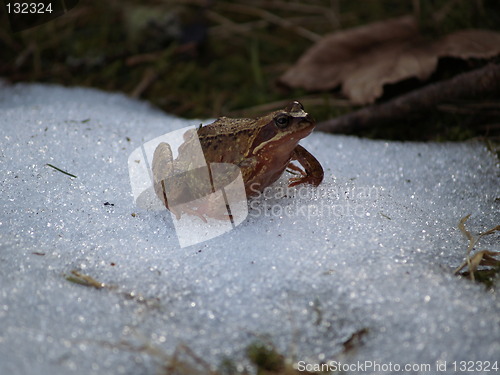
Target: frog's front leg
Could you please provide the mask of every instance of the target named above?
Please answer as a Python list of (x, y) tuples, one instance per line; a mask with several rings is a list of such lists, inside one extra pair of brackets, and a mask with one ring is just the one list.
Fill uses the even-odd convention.
[(294, 164), (290, 162), (287, 168), (294, 171), (297, 171), (302, 175), (299, 177), (290, 178), (289, 183), (290, 181), (289, 188), (303, 183), (308, 183), (317, 186), (322, 182), (324, 175), (323, 169), (321, 165), (316, 158), (300, 145), (297, 145), (292, 155), (291, 161), (295, 160), (299, 162), (302, 166), (304, 170)]

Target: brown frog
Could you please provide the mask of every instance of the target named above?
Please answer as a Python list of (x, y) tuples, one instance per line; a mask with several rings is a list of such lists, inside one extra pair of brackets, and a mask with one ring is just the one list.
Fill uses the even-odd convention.
[[(324, 175), (321, 165), (307, 150), (297, 143), (312, 132), (315, 124), (313, 120), (298, 101), (292, 101), (286, 108), (255, 119), (235, 119), (223, 117), (208, 125), (187, 131), (184, 135), (184, 142), (179, 148), (179, 155), (174, 161), (170, 145), (164, 142), (159, 144), (154, 153), (152, 166), (155, 192), (165, 205), (179, 219), (182, 212), (198, 216), (205, 221), (205, 216), (210, 217), (221, 218), (220, 213), (213, 211), (208, 203), (189, 206), (183, 205), (180, 211), (173, 208), (179, 203), (187, 203), (207, 195), (228, 184), (236, 177), (237, 171), (241, 173), (247, 197), (256, 196), (279, 178), (286, 169), (297, 175), (289, 180), (290, 187), (306, 183), (316, 186), (320, 184)], [(215, 182), (208, 166), (213, 163), (226, 163), (234, 168), (226, 168), (225, 172), (219, 173)], [(297, 161), (302, 168), (292, 162)]]

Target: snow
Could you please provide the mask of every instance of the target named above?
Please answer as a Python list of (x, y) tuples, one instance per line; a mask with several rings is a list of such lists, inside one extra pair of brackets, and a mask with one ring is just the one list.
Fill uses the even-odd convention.
[[(498, 162), (481, 142), (434, 144), (377, 141), (315, 133), (301, 142), (323, 165), (326, 177), (320, 187), (287, 188), (285, 175), (267, 193), (249, 203), (248, 217), (237, 227), (209, 240), (181, 248), (175, 232), (175, 223), (169, 212), (138, 207), (134, 201), (128, 169), (128, 156), (144, 143), (176, 129), (199, 125), (199, 121), (176, 118), (125, 96), (88, 89), (26, 84), (12, 86), (2, 85), (0, 93), (0, 374), (159, 374), (167, 358), (177, 353), (200, 366), (216, 367), (225, 357), (250, 368), (244, 350), (257, 339), (272, 343), (278, 351), (298, 364), (318, 364), (335, 360), (350, 364), (368, 361), (393, 368), (352, 370), (345, 373), (396, 373), (395, 364), (431, 365), (431, 372), (422, 367), (410, 373), (454, 373), (453, 361), (500, 361), (500, 302), (497, 291), (486, 291), (483, 286), (453, 275), (453, 269), (463, 261), (468, 242), (456, 226), (466, 214), (472, 214), (465, 226), (475, 234), (499, 225), (500, 191)], [(107, 285), (104, 289), (86, 287), (66, 280), (74, 269)], [(343, 343), (362, 329), (365, 333), (355, 350), (343, 353)], [(480, 249), (499, 250), (498, 233), (481, 238)], [(53, 165), (78, 177), (73, 178), (46, 165)]]

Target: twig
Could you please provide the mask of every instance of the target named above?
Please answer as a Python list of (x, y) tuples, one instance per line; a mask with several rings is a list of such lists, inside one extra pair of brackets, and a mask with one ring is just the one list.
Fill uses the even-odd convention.
[[(280, 1), (276, 0), (272, 1), (264, 0), (253, 0), (252, 3), (255, 6), (262, 8), (274, 9), (278, 9), (284, 11), (296, 11), (302, 13), (309, 13), (324, 14), (332, 10), (328, 7), (317, 5), (313, 5), (305, 3), (296, 3), (288, 1)], [(241, 5), (249, 2), (246, 0), (238, 1)]]
[(500, 95), (500, 64), (491, 63), (482, 68), (461, 74), (451, 79), (433, 84), (381, 104), (377, 104), (337, 118), (319, 123), (317, 129), (325, 132), (340, 133), (353, 132), (380, 124), (398, 121), (416, 113), (425, 113), (433, 109), (440, 103), (453, 100), (471, 98), (478, 98), (493, 94)]
[(162, 55), (164, 51), (159, 51), (157, 52), (149, 53), (134, 55), (127, 57), (125, 61), (125, 65), (128, 67), (132, 67), (143, 63), (151, 63), (156, 61), (161, 58)]
[(71, 270), (72, 277), (71, 275), (66, 277), (66, 280), (71, 282), (85, 286), (92, 287), (99, 289), (106, 287), (106, 285), (105, 284), (100, 282), (89, 276), (75, 270)]
[(438, 10), (437, 10), (433, 16), (434, 21), (437, 25), (438, 24), (442, 23), (443, 21), (449, 14), (453, 9), (456, 9), (458, 0), (450, 0), (445, 4)]
[(62, 173), (74, 178), (76, 178), (78, 177), (65, 171), (51, 164), (45, 164), (48, 166)]
[[(210, 27), (208, 31), (211, 36), (218, 38), (223, 38), (233, 40), (239, 33), (244, 38), (249, 35), (254, 36), (254, 31), (268, 27), (269, 22), (265, 20), (259, 20), (243, 23), (236, 23), (229, 19), (219, 14), (219, 13), (207, 10), (206, 13), (208, 19), (220, 23), (220, 25)], [(287, 45), (288, 41), (279, 38), (269, 33), (263, 33), (258, 36), (263, 40), (280, 46)]]
[[(260, 114), (265, 113), (279, 109), (284, 108), (290, 101), (289, 99), (285, 99), (264, 104), (245, 108), (244, 109), (232, 111), (227, 114), (233, 116), (240, 116), (243, 114)], [(311, 106), (315, 106), (324, 105), (326, 101), (323, 96), (307, 96), (305, 97), (293, 98), (294, 100), (298, 100), (303, 104), (306, 109)], [(327, 103), (332, 104), (338, 107), (346, 107), (350, 105), (349, 100), (339, 99), (328, 99)]]
[(292, 11), (298, 14), (302, 14), (307, 13), (312, 14), (316, 14), (320, 15), (328, 20), (332, 24), (334, 29), (340, 28), (340, 21), (338, 18), (339, 12), (337, 12), (334, 6), (330, 7), (318, 5), (314, 5), (303, 3), (297, 3), (286, 1), (279, 1), (275, 0), (271, 2), (267, 0), (262, 0), (258, 1), (253, 1), (252, 4), (259, 7), (263, 8), (272, 9), (277, 9), (281, 11)]
[[(461, 106), (453, 104), (443, 104), (437, 106), (437, 109), (443, 112), (449, 113), (460, 114), (470, 115), (484, 113), (483, 111), (466, 106)], [(488, 111), (487, 114), (489, 115), (500, 116), (500, 111)]]
[(269, 22), (291, 30), (297, 34), (311, 41), (315, 42), (321, 39), (323, 37), (301, 26), (297, 26), (292, 22), (277, 15), (262, 9), (257, 8), (252, 6), (240, 4), (224, 3), (223, 7), (227, 10), (234, 11), (239, 13), (257, 16)]
[(158, 74), (155, 69), (147, 69), (144, 73), (142, 79), (134, 89), (131, 95), (134, 98), (139, 98), (147, 88), (149, 88), (158, 77)]
[(217, 12), (210, 10), (206, 10), (206, 15), (209, 20), (216, 22), (220, 24), (219, 26), (214, 26), (210, 27), (209, 32), (212, 34), (219, 36), (230, 36), (229, 32), (243, 33), (247, 33), (255, 29), (263, 28), (268, 25), (268, 21), (262, 20), (245, 23), (237, 23), (226, 17)]
[(498, 264), (498, 261), (494, 258), (500, 255), (500, 252), (486, 250), (482, 250), (478, 252), (471, 257), (470, 254), (474, 247), (482, 237), (500, 231), (500, 224), (484, 232), (478, 234), (476, 237), (466, 229), (465, 224), (471, 215), (472, 214), (468, 214), (459, 221), (458, 226), (459, 230), (464, 234), (468, 241), (468, 246), (466, 252), (466, 258), (462, 264), (454, 270), (454, 274), (456, 274), (466, 266), (468, 267), (470, 279), (474, 282), (475, 278), (474, 273), (477, 269), (479, 265), (487, 265), (494, 266)]
[(16, 57), (14, 64), (17, 69), (18, 69), (23, 66), (26, 61), (35, 51), (37, 47), (36, 43), (34, 42), (30, 42), (26, 48)]
[[(478, 240), (478, 238), (474, 238), (474, 237), (465, 227), (465, 223), (469, 218), (472, 214), (468, 214), (459, 221), (458, 227), (461, 232), (465, 235), (468, 241), (468, 247), (466, 251), (466, 261), (465, 261), (470, 271), (471, 267), (471, 261), (470, 254), (471, 252)], [(474, 274), (472, 271), (470, 275), (472, 281), (474, 281)], [(455, 274), (459, 271), (455, 270)]]

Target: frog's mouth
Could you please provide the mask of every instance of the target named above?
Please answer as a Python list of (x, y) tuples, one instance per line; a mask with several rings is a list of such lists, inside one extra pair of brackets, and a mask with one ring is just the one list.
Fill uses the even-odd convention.
[(311, 134), (315, 127), (315, 121), (308, 115), (305, 119), (299, 122), (299, 126), (302, 128), (296, 133), (302, 138), (303, 138)]

